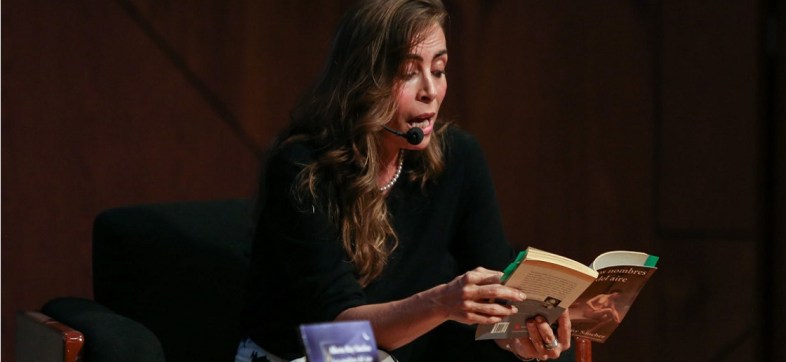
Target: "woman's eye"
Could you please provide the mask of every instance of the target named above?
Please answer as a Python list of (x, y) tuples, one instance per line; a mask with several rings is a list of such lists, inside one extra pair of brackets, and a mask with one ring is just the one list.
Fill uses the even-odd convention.
[(446, 71), (444, 70), (436, 70), (431, 73), (435, 76), (435, 77), (440, 78), (446, 75)]

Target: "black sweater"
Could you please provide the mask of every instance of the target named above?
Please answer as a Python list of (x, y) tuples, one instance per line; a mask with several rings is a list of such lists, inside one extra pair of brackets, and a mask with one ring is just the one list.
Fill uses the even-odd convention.
[(476, 139), (452, 126), (444, 135), (445, 168), (442, 174), (424, 189), (406, 178), (407, 162), (401, 177), (389, 192), (386, 202), (400, 245), (392, 254), (384, 273), (365, 288), (361, 287), (341, 245), (338, 231), (319, 207), (303, 206), (292, 196), (292, 185), (303, 166), (312, 160), (312, 149), (301, 143), (288, 146), (269, 159), (262, 188), (265, 200), (260, 212), (252, 257), (245, 333), (266, 350), (286, 358), (293, 358), (303, 354), (296, 331), (299, 324), (331, 321), (345, 309), (366, 304), (387, 302), (402, 299), (451, 280), (458, 275), (479, 266), (502, 271), (514, 255), (504, 236), (497, 202), (485, 159)]

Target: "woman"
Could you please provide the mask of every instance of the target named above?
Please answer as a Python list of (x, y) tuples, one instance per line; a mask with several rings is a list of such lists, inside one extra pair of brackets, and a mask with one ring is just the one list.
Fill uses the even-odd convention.
[[(557, 334), (541, 317), (528, 323), (530, 339), (474, 342), (474, 323), (494, 323), (515, 312), (515, 307), (491, 302), (497, 300), (522, 301), (523, 293), (499, 284), (500, 272), (514, 256), (504, 237), (490, 176), (477, 142), (467, 134), (440, 121), (439, 111), (447, 89), (446, 69), (448, 58), (444, 29), (447, 14), (439, 0), (373, 0), (360, 2), (344, 16), (333, 43), (331, 54), (321, 78), (294, 111), (290, 127), (282, 133), (272, 148), (261, 187), (261, 203), (251, 267), (249, 302), (245, 322), (248, 339), (241, 343), (238, 362), (245, 356), (272, 354), (289, 360), (302, 355), (296, 332), (298, 324), (347, 320), (370, 320), (378, 345), (401, 360), (505, 360), (557, 358), (570, 344), (570, 325), (566, 314), (560, 320)], [(422, 139), (416, 135), (409, 140), (400, 135), (415, 128), (422, 130)]]

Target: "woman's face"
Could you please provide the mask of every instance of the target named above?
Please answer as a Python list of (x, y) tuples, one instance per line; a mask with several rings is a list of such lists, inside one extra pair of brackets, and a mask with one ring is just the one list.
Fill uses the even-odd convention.
[(439, 110), (447, 90), (446, 67), (448, 59), (445, 36), (441, 26), (436, 24), (424, 33), (423, 41), (413, 48), (406, 57), (398, 81), (398, 91), (396, 95), (396, 113), (387, 126), (393, 129), (404, 132), (413, 127), (420, 127), (425, 135), (422, 142), (417, 145), (411, 145), (402, 137), (386, 132), (384, 142), (397, 148), (402, 148), (414, 150), (423, 150), (428, 146)]

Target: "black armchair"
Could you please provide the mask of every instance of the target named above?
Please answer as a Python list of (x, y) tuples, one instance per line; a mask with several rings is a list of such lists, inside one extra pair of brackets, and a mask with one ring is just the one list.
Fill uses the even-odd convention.
[(86, 341), (82, 353), (86, 361), (206, 361), (232, 361), (240, 336), (239, 326), (252, 237), (251, 204), (248, 200), (222, 200), (134, 206), (112, 209), (101, 213), (95, 220), (93, 242), (93, 263), (94, 301), (78, 298), (59, 298), (46, 303), (41, 312), (83, 333)]

